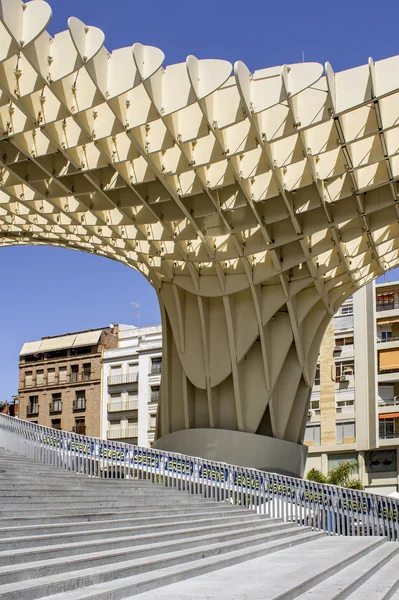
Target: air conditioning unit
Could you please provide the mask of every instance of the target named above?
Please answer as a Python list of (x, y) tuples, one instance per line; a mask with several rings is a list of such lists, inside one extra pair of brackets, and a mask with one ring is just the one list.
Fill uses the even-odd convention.
[(394, 402), (397, 403), (399, 403), (399, 396), (395, 396), (394, 398)]
[(338, 381), (341, 382), (349, 382), (349, 378), (348, 375), (340, 375), (342, 376), (338, 377)]

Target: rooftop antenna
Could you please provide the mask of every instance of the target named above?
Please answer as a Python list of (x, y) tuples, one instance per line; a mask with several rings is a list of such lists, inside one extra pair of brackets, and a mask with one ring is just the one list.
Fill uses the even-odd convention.
[(302, 62), (305, 62), (305, 53), (303, 49), (302, 52)]
[(140, 303), (136, 302), (132, 302), (131, 304), (135, 307), (136, 312), (134, 313), (134, 317), (136, 317), (137, 321), (137, 327), (139, 327), (140, 319)]

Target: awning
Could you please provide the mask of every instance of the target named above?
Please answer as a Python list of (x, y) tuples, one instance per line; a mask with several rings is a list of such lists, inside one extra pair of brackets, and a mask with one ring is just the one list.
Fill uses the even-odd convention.
[(395, 418), (399, 417), (399, 413), (397, 412), (395, 413), (391, 413), (379, 414), (379, 418), (380, 420), (382, 419)]
[(55, 337), (51, 338), (42, 340), (40, 347), (40, 352), (45, 352), (67, 348), (71, 346), (76, 336), (74, 335), (68, 335), (66, 336)]
[[(378, 319), (377, 321), (377, 325), (387, 325), (397, 323), (399, 323), (399, 317), (390, 317), (392, 318)], [(385, 341), (389, 341), (389, 337), (388, 339)]]
[(399, 349), (393, 349), (391, 350), (385, 350), (379, 352), (379, 366), (380, 370), (390, 370), (399, 369)]
[(98, 344), (102, 331), (103, 330), (98, 330), (77, 334), (75, 340), (72, 345), (73, 347), (82, 346), (88, 346)]
[(20, 352), (20, 355), (24, 355), (33, 354), (39, 352), (39, 349), (41, 344), (41, 340), (39, 341), (29, 342), (24, 344)]

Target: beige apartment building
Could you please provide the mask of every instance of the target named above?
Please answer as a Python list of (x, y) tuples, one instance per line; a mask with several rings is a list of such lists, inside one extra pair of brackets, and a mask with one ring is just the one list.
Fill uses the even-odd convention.
[(111, 326), (105, 328), (75, 332), (53, 337), (46, 337), (37, 341), (25, 343), (20, 353), (19, 372), (19, 417), (33, 422), (59, 429), (99, 437), (101, 433), (101, 393), (102, 359), (104, 350), (116, 347), (118, 343), (118, 327)]
[(309, 447), (306, 471), (312, 467), (320, 468), (325, 474), (342, 460), (356, 459), (359, 463), (359, 475), (366, 490), (387, 495), (398, 490), (399, 476), (399, 281), (387, 283), (370, 283), (345, 302), (332, 321), (322, 343), (305, 434), (305, 442)]

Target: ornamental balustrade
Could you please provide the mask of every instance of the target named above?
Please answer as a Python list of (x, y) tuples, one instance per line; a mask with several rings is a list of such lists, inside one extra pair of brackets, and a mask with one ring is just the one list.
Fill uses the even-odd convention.
[(398, 541), (398, 526), (399, 502), (393, 498), (322, 484), (269, 472), (217, 462), (110, 440), (104, 440), (71, 432), (61, 431), (0, 414), (0, 445), (11, 451), (31, 459), (84, 476), (101, 478), (148, 479), (157, 485), (175, 488), (189, 494), (198, 495), (237, 506), (302, 526), (311, 526), (313, 530), (323, 530), (330, 535), (385, 536), (394, 541)]

